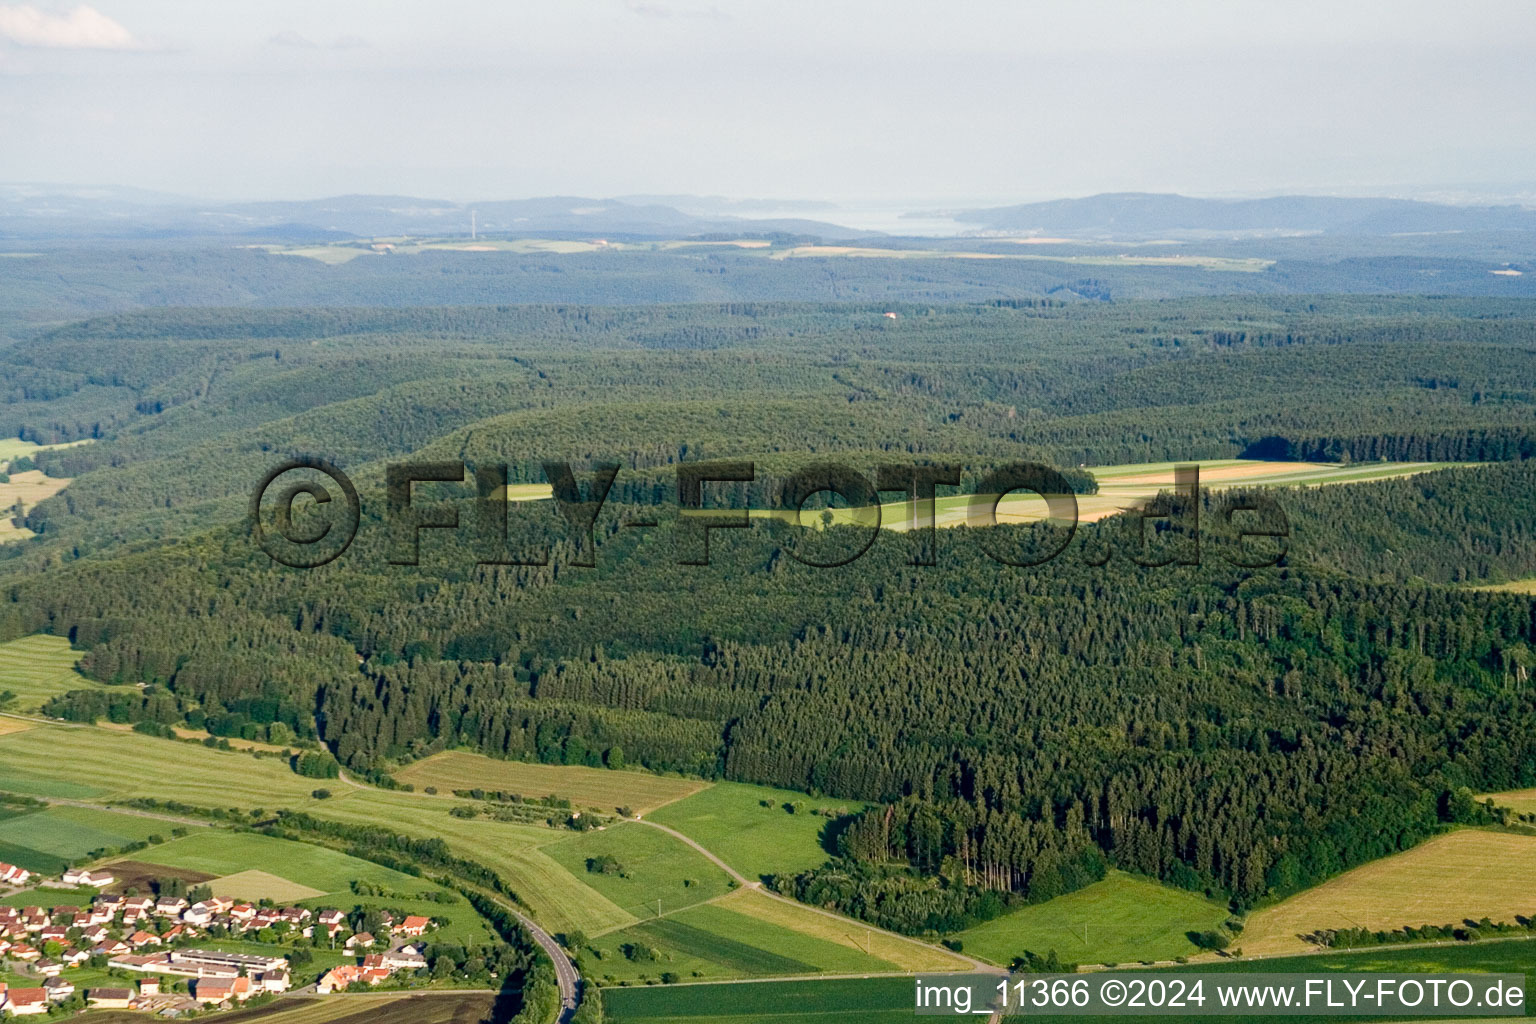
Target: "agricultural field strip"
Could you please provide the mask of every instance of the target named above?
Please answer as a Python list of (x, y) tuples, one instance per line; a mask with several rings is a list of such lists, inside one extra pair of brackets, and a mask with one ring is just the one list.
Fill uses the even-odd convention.
[(94, 850), (146, 839), (153, 835), (170, 833), (166, 823), (153, 819), (106, 810), (59, 804), (39, 811), (0, 821), (0, 840), (69, 860), (80, 858)]
[(515, 793), (529, 799), (555, 795), (569, 799), (574, 805), (611, 814), (621, 805), (643, 814), (709, 787), (708, 782), (652, 775), (638, 771), (620, 772), (598, 768), (543, 765), (501, 760), (459, 751), (446, 751), (413, 763), (396, 774), (396, 778), (420, 789), (431, 785), (446, 795), (458, 790), (480, 789)]
[(0, 691), (12, 691), (18, 698), (12, 708), (19, 713), (35, 713), (48, 698), (74, 689), (100, 689), (103, 685), (81, 675), (75, 668), (82, 653), (71, 649), (67, 638), (37, 634), (0, 644)]
[[(1536, 812), (1536, 789), (1526, 789), (1483, 794), (1477, 797), (1478, 801), (1492, 799), (1496, 805), (1507, 807), (1519, 812), (1529, 813)], [(1536, 580), (1532, 580), (1530, 589), (1519, 591), (1524, 592), (1536, 593)], [(1502, 588), (1487, 588), (1491, 589), (1504, 589)], [(1513, 584), (1505, 586), (1513, 587)]]
[(1238, 944), (1249, 954), (1286, 954), (1306, 951), (1310, 945), (1298, 937), (1322, 929), (1358, 928), (1388, 930), (1406, 926), (1458, 924), (1467, 918), (1512, 922), (1516, 916), (1533, 913), (1528, 880), (1536, 874), (1536, 837), (1464, 828), (1432, 839), (1409, 850), (1358, 867), (1251, 915)]
[[(1374, 464), (1289, 463), (1227, 459), (1155, 464), (1085, 467), (1101, 484), (1097, 494), (1075, 496), (1080, 521), (1094, 522), (1141, 506), (1160, 492), (1173, 489), (1175, 465), (1200, 465), (1202, 489), (1215, 491), (1247, 486), (1279, 487), (1300, 486), (1305, 487), (1368, 482), (1474, 465), (1470, 463), (1418, 462)], [(970, 524), (972, 504), (980, 497), (977, 524), (989, 524), (993, 505), (990, 495), (952, 494), (935, 498), (933, 518), (915, 515), (914, 503), (905, 500), (879, 505), (880, 525), (895, 532), (933, 525), (943, 528)], [(1045, 502), (1034, 495), (1008, 495), (995, 507), (998, 521), (1033, 521), (1045, 518)], [(868, 523), (873, 517), (867, 508), (832, 508), (833, 523)], [(752, 516), (797, 522), (795, 511), (755, 509)]]

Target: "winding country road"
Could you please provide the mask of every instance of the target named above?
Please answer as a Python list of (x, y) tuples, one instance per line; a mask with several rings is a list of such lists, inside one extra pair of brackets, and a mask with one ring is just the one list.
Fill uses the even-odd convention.
[(579, 1003), (581, 978), (573, 962), (556, 940), (541, 928), (530, 918), (508, 903), (498, 900), (498, 904), (516, 916), (554, 963), (562, 1004), (561, 1012), (557, 1020), (559, 1024), (566, 1024), (574, 1014)]

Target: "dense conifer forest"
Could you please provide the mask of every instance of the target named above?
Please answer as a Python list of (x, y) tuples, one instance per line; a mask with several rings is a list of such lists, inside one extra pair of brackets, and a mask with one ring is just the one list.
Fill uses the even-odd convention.
[[(771, 884), (904, 932), (944, 931), (1077, 888), (1116, 866), (1249, 905), (1298, 890), (1475, 814), (1464, 793), (1536, 785), (1536, 700), (1528, 681), (1536, 624), (1531, 598), (1465, 586), (1536, 574), (1531, 453), (1536, 450), (1536, 303), (1510, 299), (1314, 296), (1071, 303), (1044, 294), (1015, 301), (280, 309), (154, 309), (47, 326), (0, 352), (0, 432), (43, 443), (88, 441), (29, 456), (70, 488), (21, 513), (34, 538), (4, 546), (0, 637), (52, 631), (84, 650), (83, 672), (113, 688), (64, 695), (46, 709), (65, 719), (202, 725), (217, 735), (323, 743), (345, 769), (369, 777), (448, 746), (553, 763), (601, 765), (609, 760), (873, 801), (873, 808), (837, 827), (827, 867)], [(808, 532), (771, 521), (711, 534), (709, 566), (679, 564), (678, 466), (717, 459), (755, 462), (751, 483), (710, 485), (709, 505), (768, 508), (782, 501), (797, 469), (833, 460), (874, 478), (878, 465), (955, 466), (963, 491), (1000, 466), (1029, 460), (1057, 467), (1080, 494), (1095, 487), (1081, 466), (1240, 457), (1366, 464), (1379, 460), (1482, 462), (1408, 478), (1273, 493), (1291, 532), (1278, 564), (1244, 569), (1222, 524), (1232, 496), (1203, 495), (1200, 564), (1190, 564), (1185, 504), (1156, 531), (1131, 514), (1079, 526), (1059, 556), (1033, 568), (1006, 564), (1056, 544), (1058, 526), (1005, 526), (880, 535), (856, 561), (833, 569), (803, 564), (808, 544), (856, 550), (869, 539), (855, 525)], [(511, 504), (501, 541), (471, 512), (475, 484), (417, 484), (414, 503), (457, 502), (461, 529), (421, 531), (419, 565), (397, 564), (385, 496), (386, 465), (407, 459), (505, 468), (509, 483), (543, 483), (546, 463), (565, 459), (584, 488), (604, 462), (618, 466), (590, 545), (549, 500)], [(293, 456), (323, 457), (346, 470), (363, 496), (356, 542), (335, 562), (306, 572), (276, 564), (253, 542), (245, 513), (251, 490), (271, 466)]]

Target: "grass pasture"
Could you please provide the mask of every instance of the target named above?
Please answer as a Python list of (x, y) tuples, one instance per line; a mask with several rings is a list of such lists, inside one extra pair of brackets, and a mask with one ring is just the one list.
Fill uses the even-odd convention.
[[(556, 841), (541, 848), (554, 861), (636, 919), (656, 917), (658, 900), (663, 914), (719, 897), (731, 889), (727, 875), (690, 846), (659, 830), (630, 822)], [(623, 872), (618, 875), (588, 871), (587, 861), (606, 855), (616, 858)]]
[[(723, 781), (649, 815), (650, 820), (668, 826), (692, 838), (749, 878), (797, 872), (818, 866), (830, 857), (821, 840), (824, 831), (835, 821), (816, 812), (826, 810), (850, 815), (864, 808), (861, 802), (809, 797), (803, 793)], [(787, 813), (785, 804), (802, 804), (797, 813)]]
[(50, 698), (71, 690), (102, 688), (102, 685), (84, 677), (75, 668), (82, 652), (72, 650), (67, 639), (43, 634), (37, 634), (0, 644), (0, 691), (11, 691), (17, 695), (17, 700), (9, 710), (24, 713), (34, 713)]
[(147, 839), (156, 835), (169, 837), (173, 824), (164, 820), (91, 808), (67, 806), (54, 806), (37, 812), (0, 821), (0, 842), (31, 849), (49, 856), (71, 861), (82, 858), (92, 851)]
[(459, 751), (446, 751), (411, 764), (396, 774), (397, 780), (415, 785), (418, 790), (431, 785), (444, 795), (456, 790), (481, 789), (515, 793), (525, 797), (559, 796), (577, 805), (611, 814), (621, 805), (641, 814), (704, 789), (708, 784), (701, 781), (659, 776), (639, 771), (617, 771), (579, 766), (559, 766), (507, 761)]
[(1508, 833), (1463, 829), (1431, 839), (1410, 850), (1360, 866), (1250, 916), (1238, 944), (1248, 954), (1281, 954), (1304, 951), (1312, 947), (1300, 937), (1318, 929), (1360, 927), (1381, 930), (1413, 925), (1442, 925), (1488, 917), (1497, 922), (1536, 912), (1536, 899), (1529, 880), (1536, 876), (1536, 838)]
[[(1003, 966), (1026, 950), (1043, 954), (1054, 949), (1066, 960), (1081, 963), (1133, 963), (1140, 960), (1163, 960), (1199, 952), (1184, 933), (1216, 928), (1229, 916), (1226, 908), (1194, 894), (1118, 872), (1111, 872), (1106, 878), (1077, 891), (1043, 903), (1026, 906), (959, 934), (965, 952)], [(1241, 944), (1247, 948), (1246, 933)]]

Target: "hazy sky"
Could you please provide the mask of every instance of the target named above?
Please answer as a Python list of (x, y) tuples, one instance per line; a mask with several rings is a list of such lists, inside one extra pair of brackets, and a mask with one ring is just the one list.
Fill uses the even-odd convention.
[(1173, 190), (1206, 194), (1311, 188), (1358, 189), (1404, 183), (1516, 182), (1536, 179), (1536, 5), (1527, 0), (1126, 2), (938, 0), (98, 0), (86, 5), (0, 2), (0, 181), (107, 182), (220, 198), (308, 197), (343, 192), (397, 192), (457, 199), (671, 192), (784, 197), (1016, 200), (1111, 190)]

